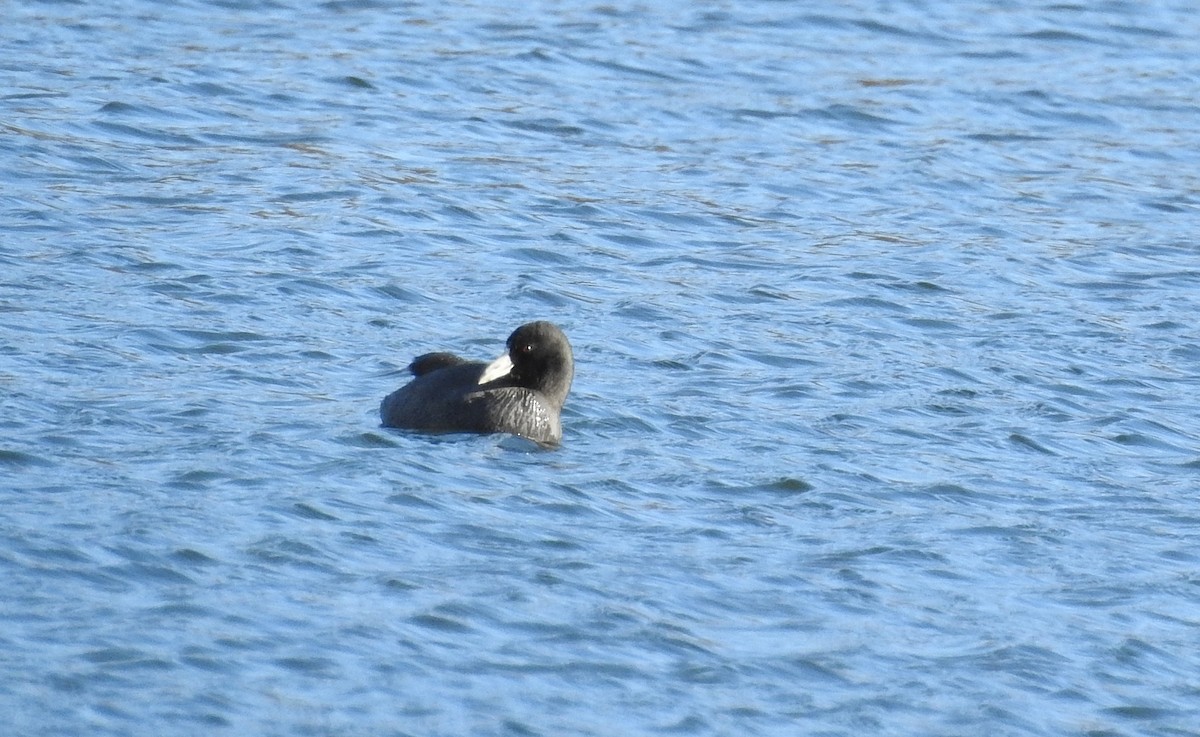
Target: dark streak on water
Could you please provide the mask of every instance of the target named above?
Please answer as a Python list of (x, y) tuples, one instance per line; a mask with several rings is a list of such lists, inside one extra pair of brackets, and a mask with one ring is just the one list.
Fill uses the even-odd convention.
[[(1, 709), (11, 735), (250, 734), (309, 735), (1195, 735), (1200, 734), (1199, 336), (1200, 20), (1184, 2), (716, 4), (9, 2), (0, 29), (0, 473)], [(490, 358), (516, 323), (553, 318), (571, 335), (579, 363), (561, 451), (540, 453), (518, 439), (412, 436), (378, 429), (374, 408), (414, 354), (442, 348)]]

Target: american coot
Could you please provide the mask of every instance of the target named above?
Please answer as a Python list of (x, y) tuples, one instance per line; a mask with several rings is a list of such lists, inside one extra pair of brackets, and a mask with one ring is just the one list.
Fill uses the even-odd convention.
[(565, 334), (551, 322), (537, 321), (518, 327), (507, 339), (507, 353), (490, 364), (471, 362), (450, 353), (430, 353), (417, 357), (408, 367), (414, 379), (382, 400), (380, 410), (383, 426), (437, 432), (511, 433), (546, 445), (558, 445), (562, 435), (560, 413), (573, 380), (573, 354)]

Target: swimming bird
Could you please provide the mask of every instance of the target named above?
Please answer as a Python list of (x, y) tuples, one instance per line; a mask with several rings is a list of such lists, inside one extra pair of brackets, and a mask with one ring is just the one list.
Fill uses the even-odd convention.
[(551, 322), (535, 321), (518, 327), (507, 339), (507, 352), (491, 363), (472, 362), (450, 353), (428, 353), (415, 358), (408, 368), (415, 378), (383, 399), (380, 410), (383, 426), (433, 432), (509, 433), (546, 445), (559, 445), (562, 435), (560, 414), (573, 379), (573, 353), (565, 334)]

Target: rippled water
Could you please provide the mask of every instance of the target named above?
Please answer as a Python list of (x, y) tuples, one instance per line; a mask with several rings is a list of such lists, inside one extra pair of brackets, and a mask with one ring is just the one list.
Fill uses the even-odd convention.
[[(0, 443), (0, 708), (13, 735), (1195, 735), (1200, 734), (1200, 418), (1200, 152), (1200, 20), (1189, 3), (596, 3), (11, 2), (0, 30)], [(376, 408), (414, 354), (442, 348), (489, 359), (515, 324), (552, 318), (572, 337), (578, 365), (561, 451), (541, 452), (514, 438), (413, 435), (379, 429)]]

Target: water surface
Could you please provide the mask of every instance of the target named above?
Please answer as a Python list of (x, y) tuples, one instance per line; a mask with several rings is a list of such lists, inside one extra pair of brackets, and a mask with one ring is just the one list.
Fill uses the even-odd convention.
[[(1195, 235), (1200, 211), (1200, 21), (1187, 3), (658, 3), (126, 2), (10, 2), (0, 34), (0, 577), (0, 708), (18, 735), (1200, 735), (1198, 491), (1200, 484), (1200, 269)], [(578, 362), (561, 451), (542, 452), (514, 438), (413, 435), (378, 427), (377, 401), (401, 383), (412, 355), (439, 349), (490, 359), (515, 325), (552, 319), (570, 335)]]

